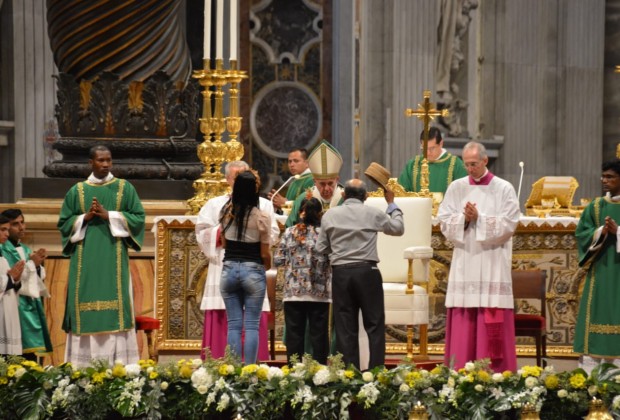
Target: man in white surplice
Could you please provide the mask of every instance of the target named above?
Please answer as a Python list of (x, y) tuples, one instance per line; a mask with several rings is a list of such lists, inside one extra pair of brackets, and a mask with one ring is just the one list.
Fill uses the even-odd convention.
[(466, 362), (483, 358), (491, 358), (491, 368), (497, 371), (516, 370), (516, 351), (515, 346), (513, 300), (511, 273), (512, 253), (512, 237), (518, 223), (520, 214), (519, 205), (513, 186), (508, 182), (493, 175), (487, 168), (488, 158), (484, 146), (476, 142), (471, 142), (464, 146), (463, 159), (469, 175), (451, 183), (439, 208), (438, 215), (442, 232), (454, 245), (445, 304), (447, 309), (445, 356), (445, 364), (453, 363), (455, 368), (462, 368)]
[[(201, 305), (201, 310), (205, 311), (202, 348), (202, 355), (204, 359), (204, 349), (209, 348), (211, 355), (216, 358), (224, 356), (227, 340), (227, 322), (224, 302), (220, 292), (220, 279), (223, 266), (224, 250), (218, 242), (218, 236), (220, 211), (231, 197), (227, 194), (208, 200), (199, 212), (198, 219), (195, 229), (198, 245), (209, 260), (208, 270)], [(267, 313), (270, 309), (268, 299), (266, 295), (259, 327), (259, 339), (258, 360), (269, 360), (267, 321)], [(259, 198), (259, 208), (271, 215), (271, 240), (272, 244), (276, 243), (280, 232), (276, 221), (272, 202), (263, 198)], [(225, 179), (231, 187), (237, 174), (250, 168), (245, 161), (234, 161), (227, 164), (225, 170)]]

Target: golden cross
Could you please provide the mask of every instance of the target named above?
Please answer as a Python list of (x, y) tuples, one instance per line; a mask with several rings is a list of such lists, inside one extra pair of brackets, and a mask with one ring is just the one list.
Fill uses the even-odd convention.
[(422, 104), (418, 104), (418, 109), (414, 110), (410, 108), (405, 110), (405, 114), (407, 117), (416, 116), (424, 123), (423, 148), (423, 156), (425, 160), (427, 157), (427, 152), (429, 137), (428, 139), (429, 133), (430, 123), (435, 117), (440, 116), (445, 117), (449, 115), (448, 109), (440, 110), (434, 109), (434, 105), (430, 101), (431, 92), (426, 89), (423, 93), (424, 100)]

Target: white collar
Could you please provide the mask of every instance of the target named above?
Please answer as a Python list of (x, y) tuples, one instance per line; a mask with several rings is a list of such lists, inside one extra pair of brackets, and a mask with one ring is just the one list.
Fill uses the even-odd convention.
[(620, 202), (620, 195), (612, 196), (611, 197), (611, 193), (608, 191), (606, 194), (606, 198), (613, 202)]
[(488, 172), (488, 168), (486, 168), (484, 173), (480, 178), (476, 178), (478, 179), (472, 177), (475, 181), (475, 182), (479, 183), (481, 180), (482, 179), (486, 176)]
[(110, 181), (115, 177), (113, 175), (110, 171), (107, 176), (105, 178), (101, 179), (95, 177), (93, 173), (90, 174), (87, 180), (89, 183), (94, 184), (102, 184), (106, 183)]

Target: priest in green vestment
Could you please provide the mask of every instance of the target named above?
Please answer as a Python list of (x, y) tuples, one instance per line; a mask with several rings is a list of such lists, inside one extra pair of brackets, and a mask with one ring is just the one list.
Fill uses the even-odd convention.
[(287, 202), (291, 202), (304, 193), (308, 188), (312, 188), (314, 181), (309, 166), (307, 158), (307, 150), (303, 148), (297, 148), (290, 151), (288, 155), (288, 165), (289, 171), (294, 179), (290, 184), (284, 197), (277, 193), (275, 189), (268, 194), (267, 198), (271, 200), (276, 211), (282, 208)]
[(37, 361), (37, 354), (51, 353), (53, 350), (48, 327), (44, 311), (42, 298), (50, 298), (49, 292), (43, 281), (46, 275), (43, 263), (47, 255), (46, 250), (42, 248), (34, 252), (22, 241), (26, 232), (26, 225), (22, 210), (14, 208), (3, 211), (2, 215), (10, 220), (9, 237), (7, 241), (1, 245), (2, 254), (12, 268), (18, 261), (25, 261), (24, 269), (20, 278), (21, 286), (18, 292), (18, 304), (23, 356), (28, 360)]
[[(467, 176), (467, 172), (462, 160), (443, 149), (443, 139), (440, 130), (434, 126), (429, 129), (429, 137), (427, 149), (427, 158), (429, 169), (429, 191), (445, 193), (449, 184), (454, 180)], [(421, 188), (420, 181), (423, 156), (418, 154), (413, 159), (409, 160), (398, 178), (398, 182), (406, 191), (413, 192), (419, 192)], [(420, 140), (423, 140), (424, 131), (420, 136)]]
[(620, 222), (620, 160), (603, 164), (601, 182), (606, 196), (597, 198), (586, 207), (581, 216), (575, 233), (578, 245), (579, 264), (588, 270), (580, 302), (574, 338), (574, 352), (582, 354), (579, 365), (588, 371), (602, 361), (618, 363), (620, 356), (620, 308), (617, 303), (620, 292), (620, 244), (618, 226)]
[(93, 171), (86, 181), (78, 183), (71, 188), (64, 199), (58, 224), (58, 228), (62, 236), (63, 254), (71, 257), (63, 328), (68, 334), (65, 355), (65, 360), (79, 366), (89, 364), (92, 359), (106, 359), (111, 362), (136, 363), (139, 358), (134, 323), (134, 318), (128, 250), (140, 251), (143, 242), (145, 222), (145, 212), (134, 187), (124, 179), (115, 178), (110, 171), (112, 167), (111, 151), (106, 146), (95, 146), (91, 149), (89, 163)]

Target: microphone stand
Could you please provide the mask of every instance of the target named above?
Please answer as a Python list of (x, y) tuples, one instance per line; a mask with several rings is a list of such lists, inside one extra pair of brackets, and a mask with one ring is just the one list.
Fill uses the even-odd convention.
[(288, 184), (293, 180), (300, 178), (300, 175), (296, 175), (289, 177), (272, 195), (270, 200), (272, 203), (273, 205), (273, 200), (278, 193)]

